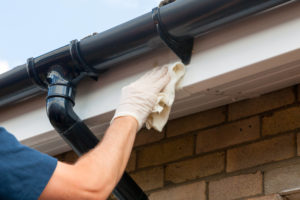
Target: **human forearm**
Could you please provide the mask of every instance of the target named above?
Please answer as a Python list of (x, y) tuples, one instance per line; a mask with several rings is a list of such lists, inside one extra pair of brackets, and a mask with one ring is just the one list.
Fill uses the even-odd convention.
[(74, 165), (58, 162), (57, 166), (53, 175), (40, 197), (41, 200), (45, 200), (58, 199), (62, 200), (75, 199), (106, 199), (116, 185), (124, 170), (129, 157), (136, 133), (137, 127), (137, 123), (134, 118), (125, 116), (115, 119), (107, 131), (102, 141), (91, 151), (80, 158)]
[(128, 161), (134, 141), (137, 129), (137, 122), (134, 118), (129, 116), (116, 118), (108, 129), (103, 139), (99, 145), (94, 149), (79, 159), (77, 163), (74, 165), (78, 170), (87, 171), (89, 176), (91, 174), (93, 181), (89, 181), (92, 187), (101, 186), (102, 182), (107, 185), (109, 184), (113, 188), (117, 183), (122, 175)]

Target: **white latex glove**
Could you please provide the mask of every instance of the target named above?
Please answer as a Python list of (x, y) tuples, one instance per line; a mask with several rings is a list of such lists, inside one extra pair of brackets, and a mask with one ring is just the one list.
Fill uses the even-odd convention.
[(116, 118), (122, 116), (132, 116), (137, 120), (138, 124), (138, 131), (142, 127), (146, 120), (148, 116), (151, 112), (157, 101), (158, 95), (161, 90), (167, 85), (170, 80), (170, 76), (169, 76), (167, 67), (157, 67), (150, 71), (134, 82), (129, 85), (122, 88), (122, 93), (120, 103), (116, 111), (112, 121)]

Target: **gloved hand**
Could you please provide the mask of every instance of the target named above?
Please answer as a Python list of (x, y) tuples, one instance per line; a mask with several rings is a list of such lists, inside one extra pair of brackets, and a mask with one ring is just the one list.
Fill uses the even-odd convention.
[(136, 81), (122, 88), (122, 94), (119, 106), (118, 107), (112, 120), (112, 121), (116, 118), (122, 116), (132, 116), (137, 120), (138, 124), (138, 131), (142, 127), (146, 120), (148, 116), (151, 112), (156, 103), (159, 92), (167, 85), (170, 80), (170, 76), (168, 73), (168, 67), (157, 67), (150, 71)]

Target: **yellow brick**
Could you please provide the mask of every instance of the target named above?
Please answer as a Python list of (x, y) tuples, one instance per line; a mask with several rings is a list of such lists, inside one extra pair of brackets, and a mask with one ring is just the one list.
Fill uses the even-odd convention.
[(55, 156), (58, 160), (63, 162), (70, 163), (75, 163), (78, 159), (78, 158), (77, 154), (73, 151), (68, 151), (70, 152), (66, 152), (62, 154)]
[(189, 184), (175, 187), (151, 193), (149, 197), (150, 200), (205, 200), (206, 198), (205, 192), (206, 190), (206, 185), (204, 181), (200, 182)]
[(163, 167), (156, 167), (158, 168), (153, 168), (137, 172), (130, 174), (131, 176), (142, 189), (146, 191), (158, 188), (163, 187)]
[(240, 121), (233, 123), (224, 125), (214, 128), (209, 129), (204, 131), (200, 131), (197, 136), (196, 145), (196, 152), (199, 153), (207, 152), (218, 149), (245, 142), (254, 140), (260, 138), (260, 125), (258, 117), (254, 117), (249, 119)]
[(262, 185), (262, 175), (259, 171), (255, 174), (249, 174), (236, 176), (210, 182), (209, 185), (209, 200), (229, 200), (241, 198), (261, 194), (263, 190)]
[(112, 193), (108, 198), (107, 200), (118, 200)]
[(194, 136), (188, 135), (190, 136), (185, 136), (161, 143), (151, 145), (138, 150), (137, 154), (138, 162), (138, 167), (140, 168), (165, 163), (170, 161), (174, 161), (181, 158), (192, 155), (194, 150)]
[(136, 167), (136, 151), (134, 151), (136, 150), (132, 151), (131, 155), (127, 164), (126, 171), (129, 172), (134, 171)]
[(62, 162), (64, 161), (64, 154), (61, 154), (53, 156), (54, 157), (58, 160)]
[(276, 194), (272, 194), (272, 195), (263, 196), (259, 197), (249, 198), (246, 200), (283, 200), (283, 199), (280, 195)]
[(287, 105), (293, 103), (295, 100), (295, 96), (293, 92), (293, 89), (291, 87), (285, 89), (270, 93), (256, 98), (243, 101), (232, 104), (229, 105), (228, 116), (229, 120), (233, 120), (244, 117), (260, 113)]
[(69, 153), (65, 155), (65, 161), (71, 163), (75, 163), (78, 159), (79, 158), (77, 154), (73, 151), (69, 152)]
[(165, 136), (165, 131), (161, 132), (161, 133), (154, 130), (155, 129), (148, 130), (144, 128), (145, 129), (140, 129), (142, 130), (138, 132), (136, 137), (134, 146), (140, 146), (142, 145), (151, 143), (156, 142), (162, 140)]
[(223, 171), (225, 163), (224, 162), (224, 154), (223, 152), (221, 153), (216, 153), (195, 158), (170, 164), (166, 166), (166, 181), (176, 183), (178, 183), (203, 177), (215, 174)]
[(298, 85), (297, 88), (297, 94), (298, 92), (297, 97), (298, 95), (298, 101), (300, 101), (300, 85)]
[(295, 129), (300, 127), (300, 107), (294, 107), (290, 108), (273, 113), (273, 115), (264, 117), (263, 120), (262, 131), (263, 135), (270, 135)]
[(175, 136), (178, 135), (204, 128), (214, 125), (219, 124), (225, 121), (225, 108), (223, 107), (199, 113), (191, 115), (177, 119), (170, 121), (167, 125), (167, 137)]
[(227, 155), (227, 171), (230, 172), (259, 165), (261, 164), (287, 159), (293, 157), (295, 153), (294, 138), (294, 134), (285, 135), (276, 137), (271, 139), (264, 140), (259, 142), (243, 146), (228, 150)]
[(297, 153), (299, 157), (300, 155), (300, 133), (298, 133), (297, 136)]

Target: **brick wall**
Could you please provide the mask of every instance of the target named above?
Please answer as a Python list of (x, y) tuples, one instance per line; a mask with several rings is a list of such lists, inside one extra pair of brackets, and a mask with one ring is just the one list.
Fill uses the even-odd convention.
[[(300, 93), (300, 87), (294, 86), (270, 93), (257, 98), (243, 101), (170, 121), (162, 133), (143, 130), (138, 134), (132, 154), (128, 164), (127, 170), (137, 182), (149, 194), (150, 200), (192, 200), (197, 199), (202, 200), (278, 200), (282, 199), (277, 193), (283, 190), (300, 187), (300, 105), (299, 101)], [(76, 160), (74, 153), (70, 152), (57, 156), (62, 160), (71, 162)]]

